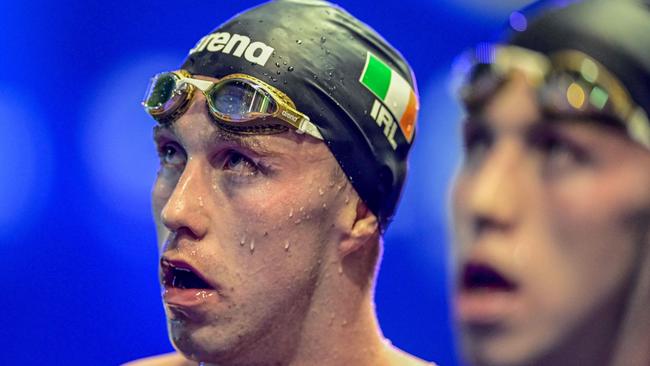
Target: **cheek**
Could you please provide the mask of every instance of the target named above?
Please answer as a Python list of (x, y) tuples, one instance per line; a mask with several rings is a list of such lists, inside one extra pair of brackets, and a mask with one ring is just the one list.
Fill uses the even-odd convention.
[(455, 239), (453, 241), (459, 256), (463, 254), (462, 248), (464, 248), (468, 246), (470, 242), (470, 219), (467, 208), (469, 198), (468, 187), (468, 179), (460, 173), (459, 173), (452, 184), (450, 194), (450, 202), (451, 216)]
[(169, 234), (169, 232), (166, 227), (162, 224), (161, 217), (161, 213), (173, 191), (173, 185), (166, 180), (158, 177), (154, 183), (152, 190), (152, 212), (156, 228), (156, 231), (158, 240), (159, 250), (162, 248), (162, 244), (166, 239)]
[(232, 196), (219, 203), (221, 212), (225, 213), (224, 219), (214, 223), (220, 241), (236, 243), (232, 260), (239, 263), (237, 267), (250, 271), (266, 271), (273, 273), (286, 274), (309, 270), (313, 263), (317, 263), (324, 247), (334, 233), (331, 229), (340, 193), (339, 186), (326, 183), (318, 184), (322, 180), (316, 179), (312, 182), (302, 184), (268, 181)]
[(172, 192), (172, 188), (165, 180), (158, 177), (155, 181), (152, 190), (152, 209), (154, 214), (154, 218), (157, 220), (161, 211), (168, 200)]
[(586, 179), (577, 186), (565, 187), (558, 187), (549, 191), (543, 216), (545, 230), (539, 234), (547, 245), (538, 256), (540, 269), (545, 269), (546, 273), (540, 273), (539, 302), (556, 312), (559, 318), (579, 319), (594, 315), (595, 311), (620, 296), (633, 269), (636, 250), (638, 230), (630, 223), (629, 218), (637, 213), (637, 208), (628, 199), (630, 189), (607, 181), (603, 176), (590, 181)]

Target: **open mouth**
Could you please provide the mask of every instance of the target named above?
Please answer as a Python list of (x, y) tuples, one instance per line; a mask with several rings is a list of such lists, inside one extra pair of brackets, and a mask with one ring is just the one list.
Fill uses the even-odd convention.
[(188, 264), (183, 262), (172, 262), (163, 258), (160, 263), (161, 269), (162, 283), (165, 288), (190, 289), (215, 289), (210, 285), (199, 275), (197, 271)]
[(469, 263), (464, 268), (461, 280), (462, 289), (470, 291), (479, 291), (483, 290), (498, 291), (512, 291), (516, 290), (516, 284), (505, 277), (489, 265), (473, 263)]

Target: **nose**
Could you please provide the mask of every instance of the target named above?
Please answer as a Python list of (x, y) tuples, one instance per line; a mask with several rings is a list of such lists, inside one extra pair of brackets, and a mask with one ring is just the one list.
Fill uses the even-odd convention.
[(190, 158), (172, 193), (162, 209), (161, 214), (161, 221), (165, 227), (173, 233), (177, 235), (183, 232), (195, 240), (200, 240), (207, 234), (209, 226), (209, 217), (204, 204), (204, 200), (208, 192), (206, 188), (206, 177), (200, 162)]
[(475, 234), (479, 234), (489, 231), (503, 232), (512, 228), (517, 222), (522, 214), (521, 209), (524, 199), (526, 167), (524, 163), (523, 152), (516, 142), (502, 142), (495, 145), (490, 153), (474, 173), (469, 186), (468, 207), (471, 220)]

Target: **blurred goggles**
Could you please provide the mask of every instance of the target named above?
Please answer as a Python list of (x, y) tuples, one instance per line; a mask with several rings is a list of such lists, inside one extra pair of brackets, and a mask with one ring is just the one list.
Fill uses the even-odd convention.
[(323, 139), (318, 129), (307, 116), (297, 111), (294, 104), (285, 94), (271, 86), (251, 76), (243, 74), (232, 74), (216, 81), (210, 81), (192, 78), (186, 70), (156, 74), (152, 79), (142, 104), (145, 110), (161, 124), (170, 125), (187, 110), (196, 90), (202, 91), (207, 101), (209, 112), (220, 126), (235, 133), (252, 134), (268, 134), (286, 131), (288, 126), (295, 128), (298, 133), (306, 133), (318, 139)]
[(571, 118), (592, 119), (623, 128), (631, 138), (646, 147), (650, 149), (650, 124), (646, 112), (634, 102), (626, 89), (618, 79), (596, 60), (581, 52), (574, 50), (559, 51), (549, 56), (530, 50), (514, 46), (490, 45), (483, 44), (474, 51), (462, 57), (455, 65), (457, 76), (461, 76), (463, 83), (460, 88), (460, 96), (468, 113), (479, 113), (485, 104), (502, 86), (516, 74), (523, 75), (528, 83), (537, 91), (537, 99), (543, 115), (551, 119)]

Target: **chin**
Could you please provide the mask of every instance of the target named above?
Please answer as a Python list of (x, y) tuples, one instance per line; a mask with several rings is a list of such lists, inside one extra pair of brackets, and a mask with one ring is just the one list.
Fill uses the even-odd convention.
[(217, 332), (209, 326), (202, 326), (196, 327), (188, 326), (182, 322), (170, 321), (169, 326), (169, 335), (171, 343), (176, 350), (187, 358), (196, 361), (222, 362), (231, 358), (235, 350), (239, 348), (236, 341), (237, 336), (229, 337), (224, 337), (223, 332)]
[(513, 334), (507, 335), (488, 335), (484, 333), (475, 332), (470, 335), (465, 336), (463, 344), (469, 365), (476, 366), (516, 366), (545, 365), (542, 361), (547, 355), (549, 351), (548, 346), (548, 340), (540, 339), (536, 339), (530, 335)]

